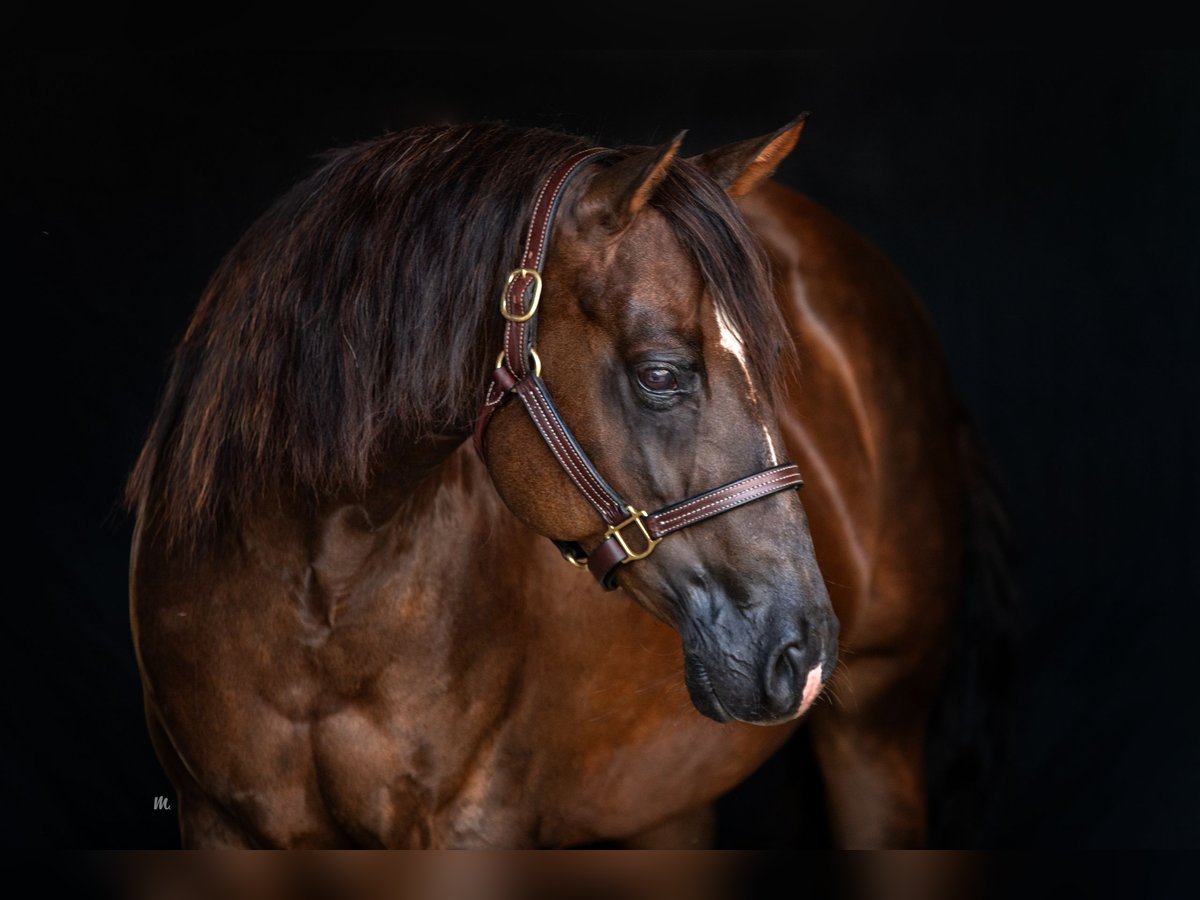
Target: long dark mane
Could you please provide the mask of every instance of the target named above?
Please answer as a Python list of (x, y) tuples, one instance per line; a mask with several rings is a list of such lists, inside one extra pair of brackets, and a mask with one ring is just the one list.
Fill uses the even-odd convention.
[[(384, 441), (467, 433), (501, 334), (494, 301), (515, 258), (535, 188), (557, 162), (587, 143), (570, 135), (498, 124), (416, 128), (331, 154), (313, 175), (293, 188), (255, 222), (220, 265), (199, 303), (175, 356), (162, 403), (126, 489), (131, 508), (153, 500), (156, 520), (169, 539), (190, 541), (238, 526), (238, 514), (266, 495), (283, 491), (310, 497), (367, 489)], [(770, 294), (761, 251), (724, 192), (692, 165), (677, 161), (652, 201), (669, 219), (707, 278), (715, 301), (746, 339), (752, 359), (770, 367), (785, 331)]]

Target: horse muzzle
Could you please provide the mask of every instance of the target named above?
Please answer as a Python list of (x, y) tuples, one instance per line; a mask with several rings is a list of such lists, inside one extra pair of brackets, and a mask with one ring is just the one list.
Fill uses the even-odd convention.
[(745, 633), (740, 641), (729, 629), (708, 628), (702, 637), (690, 629), (684, 640), (685, 679), (692, 701), (700, 713), (719, 722), (737, 721), (764, 725), (779, 724), (798, 718), (811, 708), (835, 668), (838, 624), (831, 610), (821, 610), (799, 622), (800, 627), (789, 628), (782, 637), (770, 641), (758, 640)]

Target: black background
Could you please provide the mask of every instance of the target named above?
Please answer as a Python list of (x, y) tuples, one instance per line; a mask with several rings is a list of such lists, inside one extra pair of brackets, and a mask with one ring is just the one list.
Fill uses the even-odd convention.
[[(1026, 653), (1019, 690), (1012, 769), (986, 836), (990, 846), (1155, 847), (1197, 844), (1200, 830), (1196, 688), (1198, 578), (1197, 305), (1200, 300), (1200, 66), (1196, 54), (1048, 55), (973, 51), (947, 55), (605, 52), (525, 55), (515, 69), (499, 56), (458, 52), (26, 54), (8, 57), (7, 150), (17, 155), (2, 179), (16, 287), (7, 300), (10, 550), (4, 618), (3, 787), (7, 846), (170, 847), (178, 840), (172, 815), (151, 810), (153, 796), (172, 793), (146, 738), (125, 607), (130, 520), (118, 509), (119, 490), (149, 422), (170, 351), (217, 260), (270, 201), (313, 167), (319, 151), (427, 121), (496, 118), (575, 131), (605, 144), (658, 142), (687, 127), (689, 153), (772, 130), (806, 108), (814, 113), (800, 145), (778, 176), (828, 206), (881, 247), (909, 278), (930, 309), (956, 381), (996, 458), (1007, 487), (1021, 545)], [(777, 845), (798, 837), (772, 786), (795, 766), (777, 759), (733, 804), (722, 834), (729, 844)]]

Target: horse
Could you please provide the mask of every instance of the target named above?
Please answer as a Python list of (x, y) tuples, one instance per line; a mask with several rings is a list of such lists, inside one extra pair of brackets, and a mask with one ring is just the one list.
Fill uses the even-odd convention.
[(547, 847), (614, 841), (630, 847), (704, 846), (713, 840), (712, 802), (755, 770), (805, 722), (823, 778), (834, 840), (846, 847), (922, 846), (930, 831), (924, 760), (960, 622), (969, 618), (962, 588), (971, 560), (1002, 584), (1005, 519), (929, 323), (910, 289), (879, 253), (818, 205), (769, 179), (799, 139), (803, 117), (772, 133), (685, 159), (680, 142), (602, 151), (569, 134), (495, 123), (411, 128), (335, 153), (256, 221), (221, 263), (192, 314), (126, 495), (136, 519), (130, 566), (130, 615), (150, 738), (175, 791), (185, 847)]

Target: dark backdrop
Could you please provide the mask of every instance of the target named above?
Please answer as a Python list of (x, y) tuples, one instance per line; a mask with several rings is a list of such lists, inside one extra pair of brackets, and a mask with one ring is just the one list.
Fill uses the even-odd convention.
[[(527, 54), (516, 71), (499, 58), (448, 52), (229, 54), (180, 52), (119, 55), (17, 55), (6, 62), (7, 151), (17, 153), (3, 177), (16, 285), (5, 305), (10, 366), (8, 408), (10, 554), (3, 622), (5, 844), (108, 847), (170, 846), (177, 840), (172, 814), (152, 811), (152, 797), (171, 792), (146, 739), (127, 620), (126, 569), (131, 527), (117, 500), (163, 381), (167, 356), (210, 272), (246, 226), (326, 149), (429, 120), (495, 118), (573, 130), (607, 143), (655, 143), (689, 127), (689, 152), (772, 130), (805, 108), (814, 115), (780, 178), (824, 203), (881, 247), (909, 278), (930, 309), (960, 391), (975, 415), (1007, 485), (1022, 550), (1026, 653), (1018, 691), (1012, 767), (986, 838), (991, 845), (1166, 846), (1195, 844), (1200, 836), (1195, 676), (1197, 629), (1197, 334), (1200, 138), (1200, 69), (1196, 55), (1039, 55), (987, 52), (929, 55), (638, 53)], [(801, 836), (784, 803), (801, 763), (782, 757), (725, 806), (722, 834), (729, 844), (780, 844)]]

